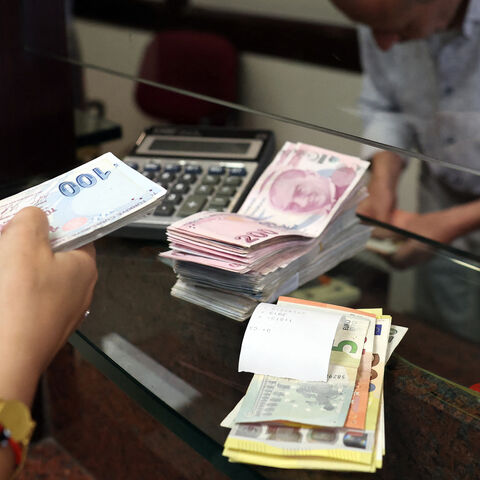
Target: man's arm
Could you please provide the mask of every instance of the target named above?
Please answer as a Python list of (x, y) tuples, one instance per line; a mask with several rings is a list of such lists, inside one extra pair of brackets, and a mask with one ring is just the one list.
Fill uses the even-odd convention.
[[(457, 238), (463, 236), (480, 228), (480, 199), (474, 201), (434, 212), (420, 214), (397, 210), (392, 214), (392, 225), (447, 245)], [(386, 259), (396, 268), (406, 268), (414, 265), (430, 257), (433, 250), (417, 241), (409, 239), (400, 245), (396, 253)]]
[(480, 228), (480, 199), (455, 206), (446, 209), (423, 214), (407, 212), (400, 210), (395, 211), (392, 217), (392, 224), (398, 227), (418, 234), (447, 245), (457, 238), (465, 235)]
[[(409, 149), (416, 145), (415, 134), (401, 107), (398, 102), (399, 93), (398, 76), (402, 73), (399, 69), (392, 52), (380, 52), (369, 28), (359, 26), (358, 35), (363, 75), (362, 80), (362, 88), (358, 102), (363, 121), (363, 127), (362, 138), (401, 148)], [(362, 158), (371, 158), (382, 149), (368, 145), (362, 145)]]
[(361, 214), (382, 221), (390, 224), (392, 215), (396, 208), (396, 197), (397, 185), (402, 171), (404, 167), (404, 163), (403, 159), (394, 153), (386, 151), (379, 151), (372, 159), (371, 174), (370, 181), (368, 186), (369, 196), (359, 207), (357, 211)]
[[(407, 121), (397, 102), (396, 86), (391, 74), (395, 64), (388, 54), (380, 52), (369, 29), (362, 26), (359, 30), (359, 40), (363, 72), (363, 83), (359, 103), (364, 123), (364, 131), (362, 136), (367, 139), (398, 147), (409, 148), (414, 145), (414, 136), (411, 125)], [(370, 197), (360, 207), (358, 212), (389, 224), (391, 215), (396, 207), (396, 192), (399, 179), (405, 164), (405, 159), (396, 153), (379, 149), (369, 145), (362, 145), (361, 156), (372, 161), (371, 174), (369, 189)]]

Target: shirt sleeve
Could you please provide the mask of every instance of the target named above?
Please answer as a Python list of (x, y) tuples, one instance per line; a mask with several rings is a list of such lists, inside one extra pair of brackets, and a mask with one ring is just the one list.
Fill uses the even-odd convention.
[[(367, 139), (393, 146), (408, 149), (414, 146), (414, 132), (396, 100), (395, 84), (391, 76), (398, 76), (400, 72), (395, 73), (395, 64), (393, 51), (383, 52), (377, 47), (374, 39), (369, 29), (365, 27), (359, 27), (359, 35), (360, 51), (363, 70), (363, 81), (361, 94), (359, 100), (359, 105), (364, 125), (363, 137)], [(363, 144), (360, 156), (367, 159), (383, 149)]]

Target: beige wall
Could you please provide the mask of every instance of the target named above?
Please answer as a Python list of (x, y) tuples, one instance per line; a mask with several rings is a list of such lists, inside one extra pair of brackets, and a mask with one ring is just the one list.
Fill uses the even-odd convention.
[[(275, 114), (313, 124), (357, 134), (361, 134), (361, 122), (355, 109), (356, 98), (360, 89), (360, 79), (358, 75), (321, 67), (246, 53), (240, 56), (240, 94), (239, 103), (269, 114)], [(86, 64), (103, 68), (84, 68), (84, 79), (87, 97), (104, 101), (109, 118), (122, 124), (125, 138), (106, 146), (119, 152), (125, 151), (143, 128), (156, 121), (144, 115), (138, 110), (133, 97), (135, 85), (132, 79), (138, 72), (144, 49), (152, 37), (151, 32), (114, 27), (81, 20), (74, 23), (82, 59)], [(323, 136), (314, 131), (303, 128), (301, 132), (302, 140), (326, 143), (325, 147), (342, 150), (354, 154), (358, 153), (358, 145), (331, 135)], [(294, 135), (300, 135), (300, 131), (285, 123), (273, 122), (280, 143), (292, 138), (292, 129)], [(261, 128), (273, 127), (272, 121), (264, 117), (247, 115), (242, 118), (246, 125)], [(109, 69), (124, 74), (120, 76), (109, 74)]]
[(259, 15), (263, 15), (293, 18), (301, 20), (316, 21), (339, 25), (352, 23), (327, 0), (190, 0), (190, 3), (195, 6), (213, 8), (231, 11), (236, 11), (246, 13), (253, 13)]

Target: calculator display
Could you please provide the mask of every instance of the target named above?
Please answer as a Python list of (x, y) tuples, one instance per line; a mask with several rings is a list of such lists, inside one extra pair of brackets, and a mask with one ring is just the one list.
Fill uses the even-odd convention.
[(160, 140), (154, 140), (150, 146), (151, 150), (189, 151), (201, 152), (226, 153), (238, 153), (245, 154), (248, 150), (250, 146), (250, 142), (213, 142), (186, 140), (181, 141), (179, 140), (168, 140), (162, 139)]
[(137, 149), (137, 154), (174, 156), (178, 157), (215, 158), (243, 160), (255, 160), (258, 156), (263, 145), (263, 141), (256, 139), (248, 139), (226, 138), (179, 136), (153, 135), (147, 135)]

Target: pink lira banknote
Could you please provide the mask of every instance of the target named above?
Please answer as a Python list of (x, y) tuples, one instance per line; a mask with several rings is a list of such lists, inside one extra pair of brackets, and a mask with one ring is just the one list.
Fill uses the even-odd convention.
[(168, 227), (167, 234), (171, 250), (160, 255), (164, 257), (197, 263), (240, 273), (255, 271), (265, 274), (292, 261), (300, 256), (314, 246), (315, 239), (301, 235), (294, 231), (273, 225), (240, 215), (224, 212), (201, 212), (175, 223)]
[(293, 230), (300, 234), (316, 238), (322, 233), (329, 223), (343, 208), (352, 204), (352, 196), (358, 193), (361, 180), (370, 163), (359, 158), (306, 144), (286, 142), (274, 159), (257, 181), (239, 210), (239, 214), (250, 216), (263, 222), (267, 222)]
[(243, 248), (251, 248), (261, 244), (270, 243), (280, 238), (296, 237), (297, 240), (304, 237), (306, 242), (309, 240), (309, 236), (297, 231), (282, 227), (271, 223), (235, 213), (223, 212), (200, 212), (177, 222), (168, 227), (167, 232), (181, 233), (181, 234), (203, 239), (211, 239), (216, 241)]

